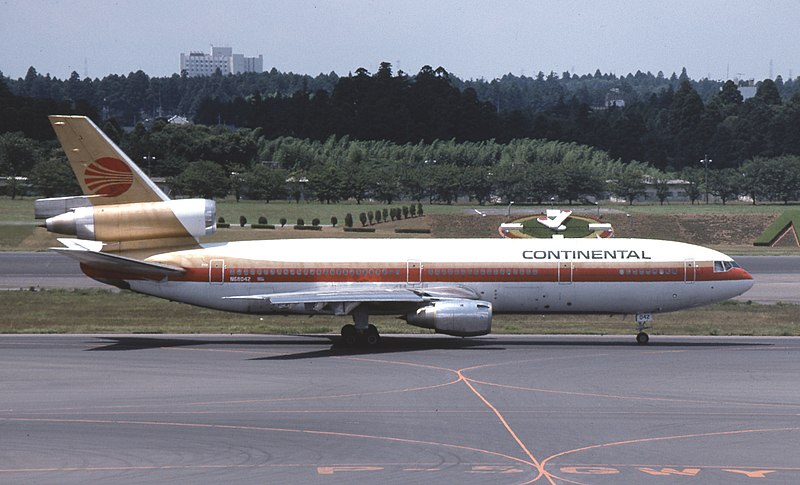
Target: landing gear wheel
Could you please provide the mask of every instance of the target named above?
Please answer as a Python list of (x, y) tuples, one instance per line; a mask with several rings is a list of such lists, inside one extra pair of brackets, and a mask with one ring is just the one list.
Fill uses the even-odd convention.
[(648, 344), (649, 340), (649, 336), (646, 332), (641, 332), (637, 334), (636, 339), (637, 343), (641, 345), (645, 345)]
[(346, 345), (351, 346), (356, 344), (358, 340), (358, 334), (354, 325), (352, 324), (348, 324), (343, 326), (341, 330), (341, 334), (343, 341)]
[(364, 341), (367, 346), (374, 346), (380, 343), (380, 336), (378, 331), (375, 326), (370, 324), (364, 334)]

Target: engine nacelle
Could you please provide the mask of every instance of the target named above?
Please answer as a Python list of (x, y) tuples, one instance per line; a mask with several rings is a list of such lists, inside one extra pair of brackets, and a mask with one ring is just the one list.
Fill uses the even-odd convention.
[(486, 301), (464, 300), (447, 300), (435, 302), (430, 305), (419, 309), (414, 313), (409, 313), (405, 318), (409, 324), (425, 328), (433, 329), (438, 333), (459, 336), (476, 336), (488, 334), (491, 330), (492, 314), (492, 304)]
[(46, 219), (47, 231), (76, 236), (82, 239), (104, 241), (127, 241), (191, 236), (197, 239), (203, 236), (213, 234), (216, 229), (216, 208), (214, 200), (196, 199), (183, 199), (157, 202), (78, 207), (70, 212)]

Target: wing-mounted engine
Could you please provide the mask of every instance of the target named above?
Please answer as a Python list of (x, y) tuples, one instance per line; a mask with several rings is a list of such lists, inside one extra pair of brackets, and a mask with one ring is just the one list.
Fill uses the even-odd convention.
[(153, 239), (178, 238), (190, 236), (195, 239), (215, 233), (216, 227), (216, 209), (214, 200), (196, 199), (183, 199), (152, 202), (76, 207), (70, 211), (47, 219), (45, 223), (48, 231), (61, 234), (76, 236), (81, 239), (103, 241), (133, 241)]
[(425, 328), (434, 329), (436, 332), (455, 336), (475, 336), (488, 334), (491, 330), (492, 314), (492, 305), (488, 301), (462, 300), (456, 300), (447, 300), (434, 302), (429, 305), (419, 309), (414, 313), (407, 314), (404, 318), (409, 324)]

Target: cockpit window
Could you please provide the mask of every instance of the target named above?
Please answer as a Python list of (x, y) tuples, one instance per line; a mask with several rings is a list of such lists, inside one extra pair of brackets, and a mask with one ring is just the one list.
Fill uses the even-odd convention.
[(739, 267), (739, 265), (732, 261), (714, 261), (714, 272), (725, 272), (729, 271), (735, 267)]

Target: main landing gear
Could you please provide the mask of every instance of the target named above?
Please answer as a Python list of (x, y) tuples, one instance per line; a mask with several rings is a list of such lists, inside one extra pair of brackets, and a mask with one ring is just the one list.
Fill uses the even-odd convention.
[(362, 345), (370, 347), (377, 346), (380, 342), (380, 336), (377, 328), (373, 325), (368, 323), (368, 314), (364, 311), (357, 309), (352, 314), (354, 324), (348, 324), (343, 326), (341, 330), (341, 335), (344, 343), (349, 346)]
[(344, 343), (349, 346), (364, 345), (371, 347), (377, 345), (380, 341), (380, 336), (377, 328), (373, 325), (369, 324), (366, 329), (360, 330), (353, 324), (347, 324), (342, 327), (341, 331), (341, 335)]
[(648, 344), (649, 340), (649, 335), (643, 330), (650, 328), (647, 324), (652, 321), (652, 314), (648, 313), (644, 313), (642, 314), (636, 314), (637, 331), (636, 340), (638, 344), (643, 345)]

